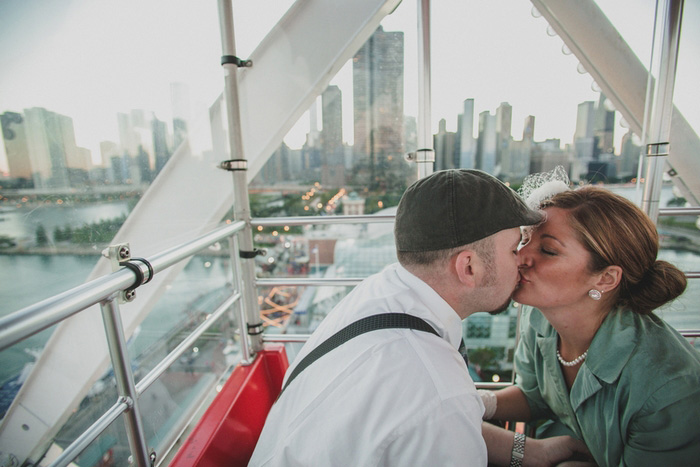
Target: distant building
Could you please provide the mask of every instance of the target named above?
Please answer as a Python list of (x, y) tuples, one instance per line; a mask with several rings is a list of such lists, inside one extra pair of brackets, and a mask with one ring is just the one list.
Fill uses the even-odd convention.
[(27, 186), (33, 185), (34, 188), (66, 188), (71, 186), (71, 181), (81, 185), (87, 178), (87, 174), (90, 167), (90, 153), (87, 149), (77, 147), (72, 118), (41, 108), (24, 109), (24, 113), (7, 112), (1, 115), (0, 121), (11, 178), (27, 180)]
[(190, 109), (189, 88), (186, 84), (180, 83), (171, 83), (170, 86), (172, 111), (173, 117), (173, 141), (172, 152), (176, 151), (179, 146), (188, 136), (188, 123), (190, 120)]
[(503, 102), (498, 106), (496, 113), (496, 166), (501, 167), (501, 173), (505, 165), (511, 166), (510, 159), (509, 150), (512, 139), (512, 107), (508, 102)]
[(620, 158), (619, 159), (618, 176), (621, 178), (633, 178), (637, 176), (638, 172), (638, 168), (641, 150), (641, 146), (638, 143), (639, 140), (631, 130), (622, 137)]
[(476, 152), (476, 168), (496, 176), (500, 175), (496, 171), (496, 153), (497, 145), (496, 122), (496, 117), (492, 115), (487, 110), (479, 114), (479, 129)]
[(476, 168), (476, 140), (474, 137), (474, 99), (466, 99), (463, 104), (463, 113), (458, 116), (458, 131), (460, 155), (459, 166), (461, 168), (471, 169)]
[(599, 154), (614, 154), (614, 135), (615, 111), (610, 109), (610, 102), (603, 93), (600, 93), (599, 100), (595, 110), (594, 129), (594, 135), (596, 143), (596, 153), (593, 155), (595, 160)]
[(560, 143), (560, 139), (549, 139), (542, 142), (535, 143), (532, 152), (530, 167), (530, 173), (535, 173), (551, 171), (556, 167), (560, 165), (564, 167), (565, 171), (571, 175), (572, 161), (572, 155), (568, 152), (561, 149)]
[(342, 188), (345, 184), (345, 157), (342, 136), (342, 94), (339, 88), (333, 85), (328, 87), (322, 95), (322, 116), (323, 128), (321, 132), (322, 165), (321, 172), (321, 182), (324, 187), (331, 188)]
[(434, 170), (440, 170), (458, 168), (460, 156), (457, 133), (446, 131), (446, 123), (445, 119), (441, 119), (439, 123), (439, 130), (437, 134), (433, 135), (433, 146), (435, 153), (435, 157)]
[(347, 195), (342, 198), (343, 215), (364, 215), (365, 205), (365, 199), (360, 197), (355, 191)]
[[(364, 174), (355, 182), (364, 183), (371, 189), (384, 187), (389, 183), (404, 183), (403, 176), (408, 166), (404, 160), (404, 111), (403, 104), (404, 82), (404, 32), (385, 32), (381, 25), (353, 57), (353, 102), (354, 124), (354, 146), (356, 163), (364, 166), (363, 170)], [(400, 174), (398, 180), (394, 180), (396, 173)]]

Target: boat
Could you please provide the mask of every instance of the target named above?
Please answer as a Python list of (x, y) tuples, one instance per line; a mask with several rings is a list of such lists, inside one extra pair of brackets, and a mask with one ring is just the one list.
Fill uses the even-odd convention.
[[(328, 309), (373, 269), (390, 260), (391, 233), (397, 189), (438, 169), (485, 161), (485, 139), (464, 137), (459, 154), (454, 153), (456, 132), (432, 131), (432, 40), (449, 44), (449, 30), (431, 30), (431, 17), (439, 3), (428, 0), (294, 1), (247, 58), (238, 55), (234, 27), (239, 16), (231, 0), (218, 0), (224, 90), (208, 109), (212, 147), (201, 150), (195, 137), (183, 137), (172, 154), (159, 153), (160, 139), (153, 137), (151, 169), (160, 169), (108, 245), (90, 244), (102, 255), (86, 281), (0, 318), (0, 350), (4, 351), (58, 324), (0, 423), (0, 457), (5, 465), (124, 465), (127, 460), (140, 466), (246, 465), (290, 361), (324, 313), (312, 316), (310, 308)], [(593, 80), (602, 100), (585, 108), (598, 109), (605, 119), (616, 112), (640, 141), (646, 156), (633, 175), (643, 208), (654, 220), (683, 216), (694, 221), (700, 214), (700, 141), (697, 130), (673, 103), (682, 25), (691, 24), (695, 5), (677, 0), (658, 0), (645, 32), (653, 39), (649, 64), (644, 65), (597, 3), (591, 0), (532, 0), (522, 21), (539, 21), (546, 30)], [(323, 134), (316, 124), (317, 100), (328, 115), (339, 115), (335, 77), (348, 63), (371, 67), (371, 47), (390, 55), (400, 35), (382, 27), (386, 19), (406, 9), (413, 11), (416, 46), (415, 82), (417, 107), (413, 144), (391, 146), (396, 134), (373, 133), (367, 121), (356, 122), (354, 146), (366, 148), (368, 159), (356, 167), (355, 197), (341, 193), (347, 149), (330, 130)], [(157, 302), (177, 285), (177, 276), (195, 265), (203, 277), (221, 264), (228, 269), (218, 287), (186, 298), (187, 310), (173, 327), (158, 334), (155, 342), (142, 343), (148, 316), (163, 324)], [(503, 133), (510, 156), (497, 150), (495, 129), (490, 169), (505, 177), (518, 171), (516, 154), (524, 148), (538, 147), (538, 171), (562, 160), (563, 150), (553, 141), (535, 145), (532, 126), (526, 124), (521, 142)], [(301, 117), (312, 120), (301, 159), (315, 162), (315, 174), (291, 182), (279, 179), (290, 149), (282, 141)], [(612, 134), (579, 135), (579, 150), (599, 148), (586, 162), (586, 171), (614, 179), (615, 154), (601, 146)], [(287, 193), (295, 193), (312, 215), (252, 217), (251, 199), (255, 193), (259, 211), (282, 212)], [(403, 132), (403, 104), (391, 93), (380, 98), (381, 109), (365, 108), (368, 121), (400, 117)], [(70, 190), (57, 184), (80, 172), (66, 172), (41, 188), (41, 200), (63, 199)], [(466, 337), (488, 346), (492, 321), (466, 328)], [(478, 387), (501, 387), (512, 383), (512, 367), (508, 378), (482, 371)], [(693, 308), (683, 334), (689, 339), (700, 338), (699, 310)], [(515, 343), (516, 309), (501, 323), (511, 347)], [(90, 187), (91, 195), (112, 200), (120, 192), (117, 186)], [(661, 190), (671, 187), (681, 206), (661, 206)], [(3, 119), (4, 134), (22, 121), (15, 112)], [(30, 109), (26, 114), (65, 122), (50, 111)], [(290, 258), (288, 273), (279, 275), (278, 258)], [(134, 112), (123, 119), (135, 127), (143, 113)], [(304, 239), (277, 241), (296, 229)], [(480, 118), (485, 128), (497, 121), (489, 113)], [(397, 88), (402, 72), (387, 70)], [(26, 203), (26, 187), (11, 202)], [(115, 169), (111, 182), (129, 178)], [(357, 254), (359, 246), (369, 249), (366, 261)], [(700, 278), (697, 268), (685, 271), (688, 278)], [(306, 294), (314, 286), (327, 291), (321, 295)], [(499, 116), (510, 116), (508, 106), (501, 106)], [(278, 198), (269, 202), (264, 196), (272, 190)], [(341, 199), (347, 214), (335, 212)], [(155, 118), (151, 120), (153, 135), (160, 127)], [(345, 236), (329, 235), (337, 226)], [(346, 252), (347, 262), (334, 261)], [(466, 109), (459, 122), (470, 119)], [(269, 183), (251, 183), (255, 177)]]

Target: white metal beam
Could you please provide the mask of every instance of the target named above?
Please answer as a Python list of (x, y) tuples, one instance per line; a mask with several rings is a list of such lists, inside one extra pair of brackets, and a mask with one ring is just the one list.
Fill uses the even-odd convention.
[[(646, 66), (641, 62), (594, 1), (590, 0), (530, 0), (561, 38), (600, 87), (605, 96), (610, 99), (637, 135), (642, 135), (648, 74)], [(700, 139), (678, 109), (674, 108), (671, 126), (669, 165), (679, 174), (674, 180), (676, 186), (682, 190), (687, 200), (695, 205), (700, 205)]]
[[(251, 178), (258, 172), (289, 130), (326, 87), (332, 78), (379, 26), (381, 20), (399, 4), (401, 0), (300, 0), (295, 3), (252, 54), (253, 67), (242, 69), (239, 78), (243, 143)], [(50, 444), (55, 434), (107, 367), (108, 359), (103, 326), (96, 306), (62, 323), (54, 333), (29, 378), (20, 391), (0, 426), (0, 452), (11, 453), (21, 460), (36, 462)], [(227, 158), (225, 140), (220, 138), (221, 129), (214, 125), (211, 132), (215, 138), (213, 151), (195, 154), (186, 146), (177, 151), (140, 201), (115, 238), (114, 242), (129, 242), (133, 253), (138, 256), (146, 256), (201, 234), (218, 224), (233, 202), (233, 189), (230, 175), (216, 168), (218, 163)], [(185, 265), (181, 265), (157, 276), (152, 283), (138, 289), (136, 301), (121, 307), (125, 332), (129, 337), (163, 293), (164, 288)], [(100, 260), (88, 279), (111, 272), (108, 261)], [(211, 108), (213, 122), (222, 122), (220, 99)]]

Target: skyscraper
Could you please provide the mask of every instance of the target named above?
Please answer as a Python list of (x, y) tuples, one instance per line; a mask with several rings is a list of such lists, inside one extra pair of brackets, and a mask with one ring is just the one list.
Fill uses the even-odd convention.
[(608, 110), (608, 100), (603, 93), (600, 93), (599, 101), (596, 107), (594, 123), (594, 135), (596, 139), (596, 152), (594, 155), (594, 159), (600, 154), (614, 154), (614, 134), (615, 110)]
[(173, 122), (173, 153), (188, 136), (188, 123), (190, 119), (190, 112), (189, 89), (187, 85), (182, 83), (171, 83), (170, 85)]
[(23, 186), (28, 187), (33, 187), (33, 177), (27, 141), (26, 128), (23, 115), (15, 112), (6, 112), (0, 115), (0, 123), (8, 165), (10, 177), (23, 180)]
[(512, 107), (508, 102), (503, 102), (498, 106), (496, 113), (496, 135), (497, 139), (496, 158), (496, 165), (502, 167), (506, 166), (510, 167), (509, 147), (512, 139)]
[(476, 141), (473, 135), (474, 129), (474, 99), (466, 99), (464, 102), (464, 111), (458, 119), (459, 122), (458, 129), (460, 152), (460, 163), (459, 167), (469, 169), (477, 167), (475, 159), (476, 153)]
[(0, 119), (5, 147), (11, 177), (27, 180), (27, 187), (33, 184), (33, 188), (65, 188), (70, 186), (70, 164), (74, 164), (73, 169), (86, 172), (90, 152), (76, 146), (72, 118), (41, 108), (25, 109), (23, 114), (12, 112), (5, 112)]
[(331, 188), (342, 188), (345, 184), (344, 151), (342, 137), (342, 94), (340, 90), (337, 86), (332, 85), (327, 88), (322, 95), (322, 122), (323, 126), (321, 134), (322, 164), (321, 182), (324, 187)]
[(385, 32), (381, 25), (356, 54), (353, 60), (353, 78), (354, 148), (357, 160), (366, 162), (368, 183), (371, 188), (376, 188), (387, 183), (387, 173), (399, 170), (401, 163), (405, 165), (403, 157), (404, 149), (403, 81), (404, 67), (404, 32)]
[(479, 130), (477, 143), (476, 158), (477, 168), (493, 175), (500, 175), (496, 173), (496, 154), (497, 144), (496, 121), (496, 116), (492, 115), (487, 110), (479, 114)]
[(433, 136), (433, 144), (435, 152), (435, 162), (434, 169), (437, 170), (451, 169), (456, 168), (459, 161), (459, 150), (457, 144), (458, 141), (456, 132), (446, 132), (446, 123), (445, 119), (441, 119), (439, 123), (439, 132)]
[(596, 148), (594, 133), (595, 103), (591, 101), (579, 103), (577, 111), (576, 129), (574, 135), (574, 149), (575, 155), (574, 162), (574, 166), (572, 170), (572, 178), (576, 180), (586, 175), (588, 171), (588, 163), (594, 159)]

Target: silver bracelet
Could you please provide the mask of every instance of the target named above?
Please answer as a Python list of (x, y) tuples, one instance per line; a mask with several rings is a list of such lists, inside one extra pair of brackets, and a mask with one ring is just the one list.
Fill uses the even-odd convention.
[(510, 464), (510, 467), (522, 467), (523, 463), (526, 436), (521, 433), (515, 432)]

